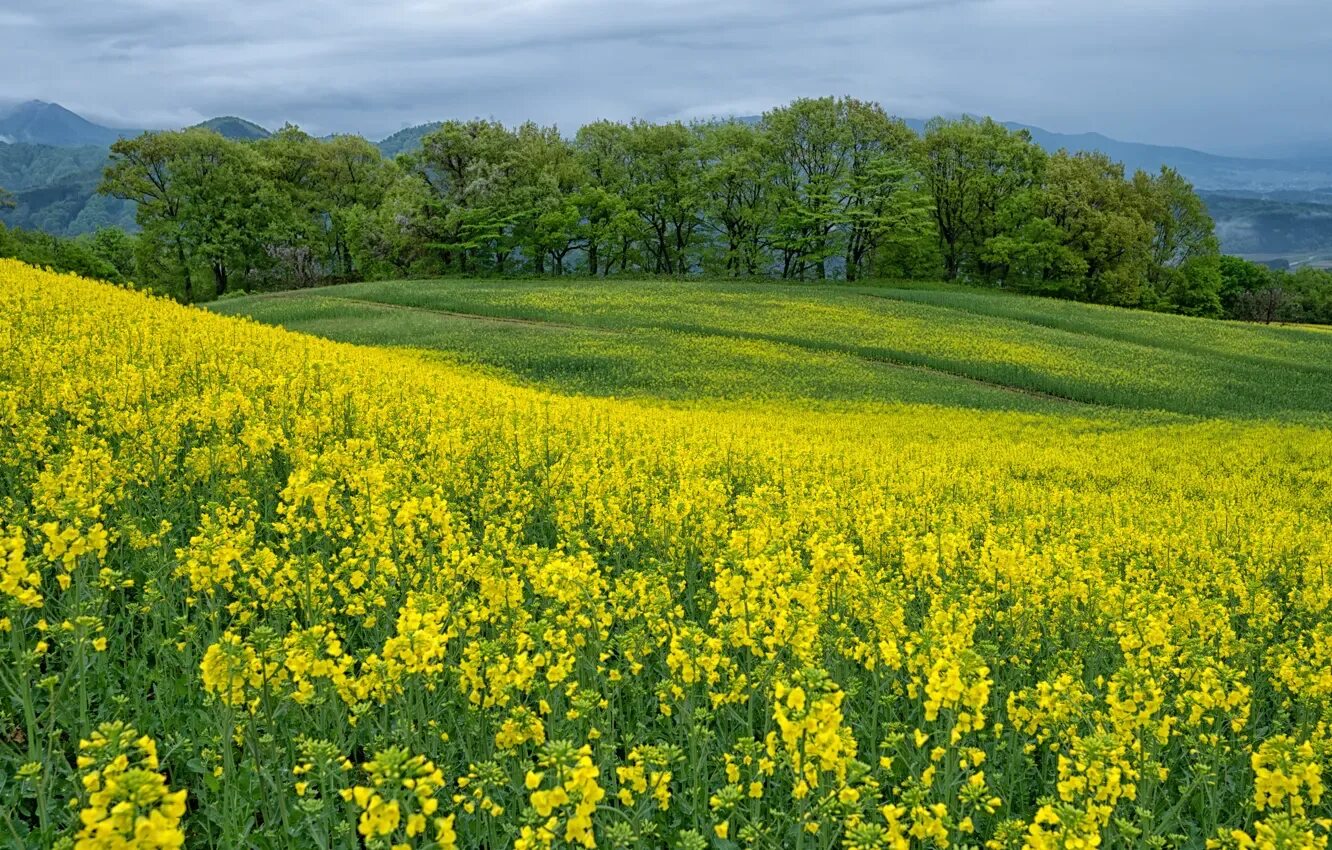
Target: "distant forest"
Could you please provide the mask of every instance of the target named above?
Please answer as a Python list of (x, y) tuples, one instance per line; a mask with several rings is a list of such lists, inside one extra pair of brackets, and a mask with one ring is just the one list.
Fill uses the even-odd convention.
[(1332, 321), (1332, 275), (1311, 270), (1289, 275), (1221, 256), (1208, 208), (1189, 183), (1170, 168), (1130, 173), (1103, 153), (1045, 152), (1027, 132), (986, 119), (934, 120), (919, 134), (876, 104), (848, 98), (801, 99), (754, 120), (694, 123), (595, 122), (568, 139), (552, 127), (452, 121), (422, 129), (393, 160), (359, 136), (314, 139), (294, 126), (248, 140), (229, 138), (208, 127), (145, 134), (115, 142), (97, 190), (105, 202), (132, 211), (138, 234), (104, 228), (75, 242), (19, 231), (0, 233), (0, 250), (146, 286), (191, 301), (224, 294), (370, 278), (505, 275), (696, 275), (770, 277), (791, 280), (943, 279), (1093, 302), (1192, 314), (1284, 321)]

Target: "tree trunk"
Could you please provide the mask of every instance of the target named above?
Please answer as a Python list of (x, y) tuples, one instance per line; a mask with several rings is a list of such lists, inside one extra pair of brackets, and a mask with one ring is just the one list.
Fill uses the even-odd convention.
[(955, 280), (959, 277), (960, 266), (957, 254), (956, 247), (953, 243), (945, 242), (944, 249), (945, 277), (949, 280)]
[(219, 297), (223, 295), (227, 292), (228, 284), (228, 273), (224, 262), (220, 261), (214, 261), (212, 265), (213, 276), (215, 283), (215, 296)]
[(190, 267), (181, 240), (177, 237), (175, 241), (177, 250), (179, 264), (180, 264), (183, 276), (183, 291), (184, 299), (187, 304), (193, 303), (192, 278)]

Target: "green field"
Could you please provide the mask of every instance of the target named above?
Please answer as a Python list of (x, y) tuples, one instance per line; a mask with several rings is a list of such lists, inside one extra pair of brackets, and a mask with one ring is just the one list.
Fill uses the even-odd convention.
[(346, 342), (427, 349), (557, 391), (597, 395), (693, 400), (805, 399), (821, 403), (894, 402), (1084, 414), (1126, 409), (1193, 415), (1322, 420), (1332, 408), (1332, 335), (1304, 329), (1237, 324), (966, 289), (786, 285), (705, 281), (538, 281), (452, 279), (364, 283), (225, 299), (212, 305), (215, 310)]

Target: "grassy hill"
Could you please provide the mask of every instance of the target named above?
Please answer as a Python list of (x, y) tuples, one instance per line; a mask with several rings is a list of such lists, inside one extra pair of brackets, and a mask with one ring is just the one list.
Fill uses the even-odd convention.
[[(1277, 847), (1326, 846), (1328, 799), (1317, 797), (1331, 763), (1332, 427), (1242, 416), (1310, 417), (1326, 406), (1328, 334), (1227, 325), (967, 291), (619, 281), (394, 283), (224, 301), (217, 308), (359, 341), (430, 346), (440, 353), (346, 345), (0, 259), (0, 766), (6, 847), (115, 846), (228, 847), (606, 848), (1165, 847)], [(486, 363), (553, 387), (694, 400), (610, 399), (549, 393), (442, 361), (445, 356)], [(911, 398), (982, 407), (1029, 405), (1045, 413), (847, 402)], [(1234, 414), (1224, 420), (1142, 412), (1147, 407)], [(707, 397), (781, 396), (781, 400), (726, 404)]]
[(674, 399), (801, 398), (822, 401), (922, 402), (990, 409), (1057, 410), (1156, 410), (1189, 415), (1317, 418), (1332, 410), (1332, 335), (1301, 329), (1250, 326), (997, 293), (950, 289), (831, 286), (820, 287), (698, 281), (540, 281), (450, 280), (413, 282), (375, 282), (223, 300), (214, 309), (350, 343), (426, 348), (554, 389), (596, 395), (636, 395)]

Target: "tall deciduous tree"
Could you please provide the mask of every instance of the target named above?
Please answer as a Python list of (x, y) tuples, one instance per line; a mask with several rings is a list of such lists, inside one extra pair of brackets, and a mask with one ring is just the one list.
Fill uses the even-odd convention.
[(1214, 223), (1201, 199), (1190, 184), (1175, 170), (1164, 166), (1156, 176), (1140, 171), (1135, 174), (1133, 184), (1139, 196), (1142, 214), (1151, 229), (1151, 242), (1147, 278), (1158, 305), (1194, 315), (1219, 315), (1222, 310), (1220, 295), (1221, 283), (1220, 252), (1214, 229)]
[(1040, 214), (1058, 229), (1060, 243), (1082, 261), (1080, 297), (1094, 302), (1133, 305), (1143, 298), (1142, 286), (1149, 261), (1151, 231), (1136, 207), (1132, 186), (1124, 179), (1123, 166), (1098, 153), (1069, 153), (1061, 151), (1049, 159), (1040, 200)]
[(705, 262), (705, 267), (713, 268), (729, 276), (756, 275), (766, 270), (765, 243), (772, 225), (773, 209), (770, 186), (769, 148), (761, 131), (752, 124), (734, 121), (699, 124), (694, 128), (698, 157), (701, 163), (699, 178), (699, 196), (703, 227), (716, 242), (716, 248)]
[(629, 206), (640, 218), (644, 226), (642, 249), (648, 264), (646, 270), (658, 274), (682, 275), (692, 270), (691, 249), (700, 224), (700, 164), (695, 155), (691, 131), (681, 123), (659, 124), (636, 122), (628, 128), (626, 139), (628, 157), (625, 189)]
[(226, 294), (237, 274), (246, 274), (264, 261), (264, 238), (271, 224), (275, 200), (272, 187), (264, 181), (259, 157), (255, 149), (202, 128), (176, 132), (154, 133), (116, 142), (99, 191), (137, 202), (137, 221), (143, 229), (142, 241), (172, 253), (185, 301), (194, 300), (193, 267), (205, 267), (213, 280), (215, 295)]
[[(111, 158), (98, 192), (136, 202), (136, 220), (142, 231), (140, 242), (142, 248), (164, 246), (169, 248), (182, 289), (182, 299), (188, 303), (194, 300), (192, 266), (196, 248), (186, 224), (187, 191), (175, 165), (182, 133), (147, 133), (133, 139), (122, 139), (112, 145)], [(165, 261), (155, 258), (153, 265), (165, 265)], [(150, 267), (149, 262), (140, 262), (141, 267)]]
[(828, 277), (828, 260), (841, 252), (833, 237), (841, 211), (842, 184), (848, 172), (844, 101), (829, 97), (817, 99), (802, 99), (766, 113), (761, 126), (768, 137), (774, 166), (773, 181), (777, 213), (772, 244), (779, 251), (781, 275), (786, 278), (803, 278), (811, 271), (817, 280)]
[(438, 241), (431, 246), (440, 253), (444, 268), (464, 273), (474, 272), (496, 255), (498, 243), (512, 224), (499, 187), (503, 186), (515, 136), (497, 122), (476, 120), (468, 122), (449, 121), (424, 137), (420, 151), (399, 157), (403, 167), (429, 188), (429, 197), (418, 213), (431, 220), (427, 227), (417, 228), (437, 234)]
[(910, 156), (915, 136), (903, 122), (889, 117), (879, 105), (845, 98), (839, 104), (840, 118), (844, 128), (841, 141), (846, 161), (845, 179), (840, 189), (838, 227), (844, 231), (844, 271), (848, 281), (863, 277), (882, 240), (894, 230), (912, 227), (911, 220), (917, 209), (909, 194), (914, 178)]
[(946, 276), (953, 280), (968, 271), (986, 279), (992, 274), (982, 254), (987, 241), (1004, 233), (1004, 224), (1016, 224), (1006, 207), (1014, 203), (1022, 204), (1024, 195), (1040, 183), (1046, 157), (1026, 131), (1011, 131), (988, 118), (980, 121), (968, 117), (958, 121), (931, 120), (918, 149), (921, 175), (933, 202), (933, 212), (943, 255)]

